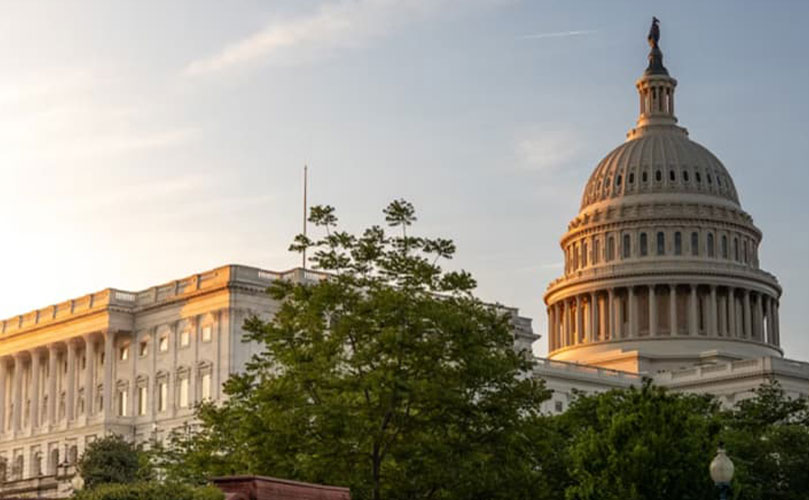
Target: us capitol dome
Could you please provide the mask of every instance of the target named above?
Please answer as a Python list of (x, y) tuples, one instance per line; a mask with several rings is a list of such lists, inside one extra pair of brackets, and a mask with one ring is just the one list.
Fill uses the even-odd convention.
[(636, 125), (627, 133), (626, 141), (607, 154), (597, 165), (584, 189), (579, 213), (574, 217), (560, 241), (564, 256), (564, 275), (550, 283), (543, 298), (547, 306), (549, 359), (635, 372), (653, 373), (709, 363), (781, 356), (778, 312), (781, 289), (775, 277), (760, 268), (758, 251), (763, 235), (742, 207), (730, 172), (710, 150), (691, 139), (674, 114), (676, 81), (665, 68), (659, 44), (660, 31), (655, 19), (648, 37), (651, 48), (648, 67), (636, 83), (640, 112)]

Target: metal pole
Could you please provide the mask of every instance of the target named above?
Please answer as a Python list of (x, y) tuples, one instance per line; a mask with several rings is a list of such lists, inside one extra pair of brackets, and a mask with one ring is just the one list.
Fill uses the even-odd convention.
[[(303, 194), (303, 234), (305, 238), (307, 235), (307, 208), (308, 174), (308, 167), (306, 164), (304, 167)], [(306, 248), (304, 248), (302, 254), (302, 267), (305, 271), (307, 263), (306, 255)]]

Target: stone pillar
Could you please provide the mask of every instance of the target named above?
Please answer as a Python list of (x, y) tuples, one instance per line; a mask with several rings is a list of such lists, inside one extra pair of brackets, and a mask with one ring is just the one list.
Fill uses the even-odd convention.
[(598, 335), (599, 331), (598, 324), (599, 315), (598, 307), (597, 296), (595, 292), (591, 292), (590, 297), (590, 323), (589, 342), (594, 342), (598, 341)]
[(113, 387), (114, 383), (113, 378), (114, 350), (114, 338), (115, 336), (113, 331), (107, 330), (104, 334), (104, 366), (103, 395), (103, 407), (106, 421), (112, 416), (113, 400)]
[(96, 365), (95, 360), (96, 356), (95, 349), (95, 342), (92, 334), (84, 335), (85, 345), (85, 357), (86, 363), (84, 387), (85, 415), (87, 419), (92, 416), (94, 412), (95, 382), (95, 371)]
[(605, 331), (605, 338), (610, 340), (621, 337), (618, 333), (619, 329), (616, 319), (616, 315), (615, 313), (617, 308), (616, 303), (615, 291), (613, 287), (608, 290), (607, 302), (605, 309), (608, 315), (608, 326)]
[(736, 315), (735, 292), (734, 288), (730, 287), (728, 289), (726, 301), (727, 303), (728, 335), (729, 337), (734, 338), (738, 336), (738, 333), (736, 329)]
[(634, 338), (638, 336), (637, 323), (637, 312), (636, 297), (634, 287), (631, 286), (627, 288), (628, 296), (628, 315), (629, 337)]
[(678, 335), (677, 323), (678, 321), (677, 316), (676, 285), (670, 285), (669, 290), (669, 315), (670, 335)]
[(718, 311), (717, 294), (717, 290), (715, 285), (710, 285), (710, 307), (709, 330), (708, 335), (714, 337), (718, 336)]
[(58, 353), (56, 344), (52, 344), (48, 346), (49, 361), (48, 359), (48, 401), (47, 416), (48, 422), (51, 427), (55, 426), (57, 422), (56, 412), (58, 396), (57, 393), (57, 383), (58, 369), (57, 365)]
[(41, 369), (40, 362), (40, 357), (41, 353), (36, 349), (31, 350), (31, 368), (32, 372), (31, 376), (30, 393), (29, 391), (31, 404), (29, 416), (30, 427), (32, 430), (39, 427), (40, 392), (40, 373)]
[(657, 302), (656, 294), (655, 285), (648, 285), (648, 296), (649, 318), (649, 336), (657, 336), (658, 334)]
[(21, 353), (14, 354), (14, 368), (13, 391), (13, 397), (12, 402), (13, 406), (12, 425), (12, 429), (15, 434), (20, 432), (21, 428), (21, 420), (23, 403), (22, 398), (23, 359)]
[(773, 344), (773, 339), (774, 337), (773, 332), (772, 309), (772, 301), (769, 296), (765, 296), (766, 308), (766, 317), (767, 335), (766, 342)]
[(567, 299), (561, 300), (562, 331), (562, 341), (561, 346), (566, 348), (569, 344), (569, 309), (567, 303)]
[(617, 325), (616, 332), (616, 338), (619, 339), (623, 338), (625, 335), (623, 326), (624, 322), (623, 311), (623, 300), (619, 294), (616, 298), (615, 310), (616, 312), (616, 321)]
[(6, 388), (8, 376), (7, 357), (0, 357), (0, 434), (4, 433), (6, 429), (6, 414), (7, 410), (6, 403), (7, 399)]
[(76, 374), (76, 345), (74, 339), (70, 339), (66, 342), (67, 346), (67, 370), (66, 399), (66, 403), (65, 407), (66, 411), (66, 421), (71, 422), (75, 417), (75, 412)]
[(690, 289), (689, 312), (689, 335), (694, 336), (698, 335), (698, 320), (697, 291), (697, 285), (691, 285)]
[(758, 292), (756, 303), (756, 323), (755, 321), (756, 336), (760, 341), (765, 341), (764, 336), (764, 312), (763, 303), (764, 295)]
[(775, 335), (775, 345), (780, 346), (780, 317), (779, 310), (780, 306), (777, 298), (773, 298), (774, 327)]
[(583, 326), (583, 319), (582, 304), (581, 295), (576, 295), (576, 306), (575, 329), (575, 335), (574, 344), (576, 345), (582, 342), (583, 338), (582, 332)]
[(743, 307), (743, 315), (744, 327), (743, 338), (752, 338), (752, 332), (751, 328), (752, 324), (751, 312), (750, 295), (749, 290), (744, 290)]
[(554, 322), (555, 310), (553, 304), (547, 308), (548, 334), (548, 342), (549, 352), (555, 350), (555, 341)]
[(726, 295), (717, 293), (718, 309), (718, 333), (720, 336), (727, 337), (728, 336), (727, 325), (727, 306)]

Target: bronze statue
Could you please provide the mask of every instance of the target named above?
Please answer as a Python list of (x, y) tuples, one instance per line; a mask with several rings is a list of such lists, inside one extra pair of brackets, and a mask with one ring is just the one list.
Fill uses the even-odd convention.
[(659, 20), (653, 16), (652, 23), (647, 39), (651, 47), (657, 47), (660, 37)]

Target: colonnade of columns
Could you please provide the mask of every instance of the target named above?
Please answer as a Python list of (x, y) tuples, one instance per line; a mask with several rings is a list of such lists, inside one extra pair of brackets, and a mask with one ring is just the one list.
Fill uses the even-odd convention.
[[(75, 338), (29, 349), (0, 357), (0, 434), (22, 435), (40, 430), (46, 431), (72, 422), (82, 417), (87, 418), (109, 411), (112, 398), (112, 371), (114, 355), (114, 336), (110, 331)], [(103, 394), (96, 394), (97, 387), (102, 387)]]
[(780, 342), (777, 298), (760, 292), (742, 288), (713, 285), (652, 284), (583, 292), (548, 305), (549, 351), (576, 345), (604, 341), (640, 337), (673, 336), (700, 336), (750, 339), (777, 346)]

